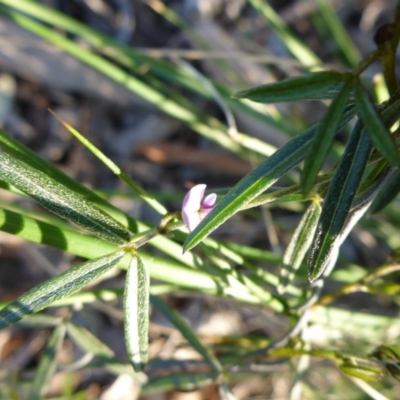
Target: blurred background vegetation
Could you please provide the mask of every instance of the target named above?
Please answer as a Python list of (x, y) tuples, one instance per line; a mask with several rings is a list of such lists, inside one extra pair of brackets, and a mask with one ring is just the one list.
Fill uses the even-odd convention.
[[(233, 0), (79, 0), (67, 1), (50, 0), (36, 2), (0, 1), (0, 127), (66, 174), (99, 193), (133, 217), (157, 225), (160, 218), (67, 131), (48, 111), (49, 107), (88, 138), (171, 211), (179, 210), (185, 191), (196, 183), (207, 183), (209, 189), (228, 189), (290, 139), (321, 119), (327, 106), (324, 102), (297, 102), (288, 104), (266, 105), (232, 100), (232, 93), (326, 66), (341, 71), (354, 67), (361, 58), (374, 50), (373, 36), (380, 25), (391, 21), (397, 3), (391, 0), (287, 0), (283, 1)], [(400, 279), (398, 275), (400, 203), (395, 201), (381, 213), (364, 218), (342, 247), (337, 267), (327, 281), (322, 297), (299, 341), (290, 346), (315, 353), (287, 359), (285, 352), (257, 362), (240, 363), (240, 355), (262, 347), (286, 334), (293, 320), (243, 295), (222, 293), (163, 287), (162, 262), (157, 265), (159, 280), (152, 281), (159, 292), (171, 292), (164, 297), (185, 319), (205, 345), (209, 346), (223, 363), (233, 365), (226, 379), (236, 399), (400, 399), (400, 388), (389, 374), (370, 384), (345, 374), (330, 359), (329, 351), (367, 358), (380, 344), (399, 344)], [(196, 351), (159, 311), (152, 309), (150, 329), (150, 365), (146, 371), (148, 383), (112, 366), (115, 360), (127, 364), (120, 296), (126, 274), (114, 271), (87, 292), (110, 288), (108, 301), (74, 299), (65, 307), (47, 309), (45, 316), (68, 319), (86, 331), (61, 341), (57, 355), (57, 368), (42, 398), (56, 399), (127, 399), (172, 400), (229, 399)], [(214, 239), (226, 241), (237, 258), (230, 259), (231, 265), (250, 272), (274, 287), (283, 252), (305, 208), (302, 203), (288, 202), (237, 214), (216, 232)], [(6, 302), (82, 260), (77, 256), (0, 232), (0, 302)], [(44, 320), (36, 319), (0, 331), (0, 399), (27, 399), (51, 334)], [(79, 44), (85, 51), (63, 48), (62, 40), (29, 27), (29, 23), (10, 13), (7, 3), (34, 17), (63, 38)], [(371, 82), (381, 102), (387, 98), (378, 62), (366, 70), (363, 77)], [(69, 30), (50, 10), (56, 10), (107, 36), (94, 36), (89, 31)], [(37, 205), (16, 193), (0, 191), (0, 208), (6, 203), (37, 210)], [(349, 133), (345, 131), (330, 151), (325, 170), (334, 165)], [(118, 65), (126, 76), (90, 58), (89, 53)], [(303, 296), (301, 289), (306, 288), (306, 267), (299, 274), (300, 285), (292, 295)], [(39, 7), (37, 17), (27, 9), (27, 3), (46, 5), (46, 13)], [(299, 182), (296, 169), (283, 180), (282, 185)], [(382, 266), (387, 276), (361, 279), (376, 272)], [(222, 262), (209, 253), (205, 257), (220, 268)], [(151, 256), (164, 256), (161, 249), (151, 249)], [(94, 347), (76, 345), (86, 338)]]

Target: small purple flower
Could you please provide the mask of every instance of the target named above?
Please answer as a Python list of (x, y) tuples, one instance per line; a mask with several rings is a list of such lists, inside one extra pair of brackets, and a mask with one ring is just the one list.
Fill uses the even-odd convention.
[(201, 221), (214, 207), (217, 197), (218, 196), (214, 193), (208, 195), (204, 198), (206, 188), (206, 184), (199, 184), (190, 189), (186, 195), (183, 202), (182, 209), (182, 216), (183, 220), (189, 231), (193, 231), (196, 227)]

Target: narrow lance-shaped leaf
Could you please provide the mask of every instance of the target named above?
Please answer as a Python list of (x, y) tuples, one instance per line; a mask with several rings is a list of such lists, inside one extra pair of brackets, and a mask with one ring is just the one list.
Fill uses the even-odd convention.
[(44, 353), (41, 359), (38, 367), (35, 374), (35, 378), (29, 395), (29, 400), (38, 400), (42, 398), (45, 394), (46, 389), (49, 383), (55, 372), (56, 368), (56, 357), (59, 350), (63, 342), (65, 335), (66, 329), (64, 323), (54, 330), (48, 342)]
[(315, 127), (293, 139), (270, 157), (263, 163), (244, 178), (233, 188), (228, 193), (189, 235), (184, 244), (184, 251), (189, 250), (197, 244), (204, 238), (253, 199), (264, 191), (275, 182), (286, 172), (302, 161), (304, 158), (310, 141), (314, 133)]
[(341, 119), (348, 99), (352, 82), (347, 82), (336, 98), (332, 102), (318, 126), (311, 143), (307, 158), (305, 159), (303, 172), (301, 178), (301, 184), (303, 193), (307, 195), (314, 184), (319, 171), (327, 155), (333, 141), (334, 136), (337, 131)]
[(300, 266), (308, 250), (311, 245), (321, 211), (320, 198), (315, 198), (306, 211), (296, 229), (284, 255), (279, 278), (278, 292), (282, 294), (293, 279), (296, 272)]
[(64, 220), (61, 225), (56, 225), (56, 221), (44, 222), (42, 219), (43, 215), (23, 207), (7, 204), (0, 201), (0, 230), (4, 231), (29, 241), (51, 246), (81, 257), (88, 259), (95, 258), (119, 250), (117, 245), (83, 233), (70, 226), (65, 227)]
[[(114, 244), (64, 228), (60, 229), (39, 220), (26, 216), (21, 207), (21, 214), (0, 208), (0, 229), (30, 241), (52, 246), (84, 258), (93, 258), (113, 252), (119, 249)], [(261, 300), (254, 296), (249, 291), (237, 290), (237, 286), (233, 286), (233, 281), (229, 282), (226, 279), (226, 274), (222, 273), (217, 277), (214, 271), (210, 271), (203, 266), (199, 266), (195, 257), (187, 264), (187, 258), (176, 261), (161, 256), (157, 257), (153, 254), (149, 254), (143, 251), (141, 255), (143, 259), (150, 267), (151, 277), (184, 289), (188, 289), (227, 296), (241, 301), (259, 304)], [(130, 260), (126, 258), (121, 262), (120, 267), (127, 268)], [(171, 243), (167, 240), (162, 244), (167, 247)], [(242, 288), (246, 285), (234, 282)]]
[(400, 169), (396, 169), (392, 175), (385, 184), (385, 185), (376, 197), (371, 207), (371, 212), (376, 213), (382, 210), (396, 198), (400, 191)]
[(392, 136), (386, 127), (381, 117), (371, 99), (367, 91), (363, 87), (360, 81), (357, 81), (355, 86), (356, 104), (367, 131), (378, 149), (389, 162), (394, 165), (399, 165), (400, 159), (397, 146)]
[(376, 180), (369, 184), (365, 189), (361, 190), (361, 187), (358, 188), (359, 194), (354, 200), (351, 205), (351, 208), (347, 215), (346, 220), (340, 233), (335, 242), (324, 269), (325, 276), (327, 276), (332, 270), (338, 258), (340, 246), (341, 246), (354, 227), (367, 211), (380, 189), (392, 172), (393, 166), (383, 170)]
[(289, 78), (273, 83), (264, 85), (239, 92), (234, 96), (240, 98), (245, 98), (252, 101), (264, 103), (284, 102), (298, 100), (318, 100), (326, 98), (323, 93), (329, 92), (328, 98), (334, 97), (337, 92), (337, 90), (332, 93), (328, 89), (336, 89), (342, 85), (347, 76), (333, 71), (322, 71)]
[(54, 302), (76, 292), (109, 270), (121, 261), (124, 255), (124, 251), (119, 251), (108, 255), (86, 262), (68, 270), (61, 274), (48, 280), (25, 293), (5, 307), (0, 312), (0, 329), (4, 328), (18, 321), (28, 315), (39, 311)]
[(99, 209), (83, 197), (74, 192), (42, 172), (17, 159), (11, 157), (5, 153), (0, 153), (0, 178), (9, 183), (36, 200), (44, 207), (58, 215), (86, 229), (97, 236), (114, 243), (122, 244), (130, 239), (130, 233), (122, 225), (107, 214)]
[(142, 371), (147, 363), (148, 357), (148, 340), (149, 318), (149, 293), (150, 281), (148, 269), (139, 256), (135, 255), (131, 262), (127, 273), (124, 294), (124, 320), (125, 340), (129, 357), (133, 367), (136, 372)]
[(168, 319), (181, 333), (192, 346), (203, 356), (204, 360), (208, 362), (216, 371), (221, 372), (222, 370), (222, 366), (214, 355), (210, 352), (208, 348), (203, 345), (196, 334), (178, 313), (173, 309), (166, 303), (156, 296), (151, 295), (150, 298), (152, 305)]
[(309, 278), (311, 282), (317, 279), (322, 273), (329, 263), (332, 254), (336, 253), (340, 244), (341, 233), (344, 228), (354, 198), (362, 178), (372, 146), (372, 143), (363, 126), (362, 122), (359, 120), (354, 128), (339, 165), (333, 178), (323, 205), (321, 214), (313, 241), (309, 264)]
[[(233, 188), (229, 192), (201, 222), (196, 228), (187, 238), (184, 244), (184, 251), (188, 250), (192, 248), (229, 218), (241, 209), (242, 209), (255, 198), (269, 187), (288, 171), (302, 161), (306, 155), (312, 138), (318, 125), (315, 125), (286, 144), (253, 171), (247, 175)], [(341, 121), (341, 126), (347, 123), (352, 117), (354, 113), (354, 107), (348, 107)]]
[(41, 171), (51, 178), (55, 180), (69, 189), (83, 196), (98, 207), (122, 223), (128, 226), (133, 233), (137, 231), (136, 221), (131, 217), (126, 214), (119, 209), (109, 203), (105, 199), (73, 179), (40, 157), (31, 150), (0, 129), (0, 147), (4, 149), (9, 154), (18, 159), (22, 160), (29, 165), (34, 168)]

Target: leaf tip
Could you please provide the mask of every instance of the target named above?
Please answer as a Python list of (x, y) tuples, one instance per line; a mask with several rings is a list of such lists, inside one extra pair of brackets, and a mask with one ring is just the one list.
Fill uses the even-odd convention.
[(318, 277), (313, 277), (312, 275), (308, 274), (308, 277), (310, 284), (314, 283), (315, 281)]
[(279, 295), (284, 295), (286, 292), (286, 285), (280, 282), (279, 283), (277, 287), (277, 291)]
[(310, 283), (313, 283), (319, 278), (323, 271), (323, 269), (319, 269), (314, 266), (309, 265), (308, 273), (307, 275)]
[(233, 94), (232, 97), (232, 98), (236, 99), (240, 99), (244, 98), (248, 95), (249, 91), (250, 90), (244, 90)]
[(145, 368), (147, 364), (146, 362), (139, 362), (133, 359), (131, 359), (131, 364), (135, 372), (138, 373), (142, 372)]
[(190, 237), (189, 235), (188, 237), (183, 244), (182, 249), (182, 254), (184, 254), (190, 250), (196, 245), (191, 243), (194, 241), (187, 239), (190, 239)]

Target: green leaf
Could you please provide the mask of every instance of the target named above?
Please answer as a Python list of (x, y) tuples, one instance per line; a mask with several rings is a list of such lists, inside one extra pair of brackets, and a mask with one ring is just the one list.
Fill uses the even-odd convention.
[(208, 348), (203, 345), (196, 334), (178, 313), (165, 302), (156, 296), (151, 295), (150, 298), (152, 305), (168, 319), (181, 333), (192, 346), (203, 356), (204, 360), (208, 362), (217, 372), (222, 372), (222, 367), (216, 357), (212, 354)]
[(392, 175), (388, 179), (384, 186), (378, 194), (373, 203), (370, 209), (372, 213), (376, 213), (381, 211), (388, 205), (396, 198), (400, 191), (400, 170), (396, 169)]
[(258, 196), (250, 202), (245, 205), (242, 210), (256, 207), (260, 205), (281, 203), (290, 202), (301, 202), (306, 201), (311, 199), (311, 196), (306, 196), (298, 193), (300, 188), (299, 189), (299, 185), (294, 185), (287, 188), (278, 190)]
[(113, 206), (104, 199), (59, 170), (52, 165), (41, 158), (35, 153), (0, 129), (0, 147), (4, 148), (8, 153), (23, 161), (35, 169), (41, 171), (48, 176), (73, 191), (83, 196), (89, 201), (93, 203), (99, 208), (106, 212), (133, 232), (137, 232), (137, 225), (135, 220), (117, 208)]
[(366, 128), (374, 143), (383, 156), (393, 165), (399, 165), (400, 159), (397, 147), (393, 137), (387, 129), (380, 115), (372, 101), (367, 91), (363, 87), (360, 81), (356, 81), (355, 90), (356, 105)]
[[(273, 83), (260, 86), (237, 93), (234, 97), (243, 98), (257, 102), (265, 103), (284, 102), (298, 100), (318, 100), (326, 98), (323, 94), (332, 89), (337, 89), (337, 85), (342, 85), (348, 76), (332, 71), (322, 71), (289, 78)], [(332, 94), (331, 92), (327, 98), (331, 98)]]
[(48, 280), (25, 293), (12, 302), (0, 311), (0, 330), (18, 321), (28, 315), (39, 311), (57, 300), (76, 292), (101, 275), (109, 270), (121, 261), (124, 255), (124, 251), (120, 251), (86, 262), (68, 270), (61, 274)]
[(338, 250), (336, 246), (340, 243), (341, 233), (345, 225), (354, 198), (356, 194), (364, 172), (372, 146), (372, 142), (364, 129), (360, 119), (354, 128), (350, 138), (335, 174), (333, 178), (324, 202), (320, 218), (313, 241), (309, 264), (309, 278), (311, 282), (317, 279), (322, 273), (328, 264), (334, 251)]
[(56, 370), (56, 357), (65, 337), (66, 328), (64, 324), (62, 324), (55, 329), (48, 342), (45, 351), (35, 372), (35, 377), (29, 396), (29, 400), (40, 400), (45, 394), (48, 385)]
[(347, 103), (352, 83), (353, 82), (348, 81), (329, 107), (323, 118), (319, 124), (311, 143), (308, 155), (305, 160), (303, 172), (301, 178), (301, 184), (303, 193), (308, 194), (314, 184), (319, 171), (327, 155), (333, 141), (334, 136), (337, 131)]
[(74, 230), (72, 226), (65, 226), (64, 220), (59, 224), (52, 220), (47, 221), (43, 221), (43, 216), (36, 211), (28, 210), (14, 204), (10, 205), (0, 201), (0, 230), (33, 242), (51, 246), (84, 258), (95, 258), (118, 250), (118, 246), (112, 243), (82, 233)]
[[(385, 126), (391, 127), (393, 124), (397, 122), (400, 116), (400, 99), (396, 99), (395, 101), (387, 103), (387, 105), (385, 104), (381, 113), (381, 116)], [(400, 94), (400, 88), (399, 90), (399, 96)]]
[(17, 159), (11, 157), (5, 153), (0, 153), (0, 178), (9, 183), (28, 195), (33, 198), (43, 206), (61, 217), (75, 223), (91, 232), (97, 236), (114, 243), (122, 244), (130, 239), (130, 233), (118, 222), (110, 216), (96, 207), (82, 196), (70, 190), (66, 187), (42, 172)]
[[(182, 255), (181, 246), (164, 237), (158, 248), (168, 254), (170, 250), (170, 243), (176, 245), (179, 252), (174, 256), (178, 261), (172, 260), (168, 257), (151, 255), (145, 252), (141, 252), (142, 259), (150, 266), (150, 273), (153, 278), (164, 282), (168, 282), (179, 287), (184, 290), (193, 290), (205, 293), (224, 296), (248, 303), (258, 304), (262, 301), (248, 290), (246, 285), (231, 276), (229, 271), (222, 272), (217, 276), (214, 268), (211, 272), (206, 264), (199, 264), (199, 258), (189, 253)], [(0, 208), (0, 230), (11, 233), (24, 239), (61, 249), (84, 258), (95, 258), (118, 250), (117, 246), (94, 237), (85, 235), (62, 226), (55, 226), (29, 216), (32, 211), (17, 207), (22, 211), (18, 213)], [(281, 308), (281, 304), (274, 300), (272, 296), (268, 306)], [(126, 257), (120, 264), (120, 268), (127, 268), (129, 264)], [(72, 304), (64, 300), (55, 304)], [(86, 301), (93, 301), (93, 297), (87, 292), (86, 297), (92, 299)], [(262, 259), (268, 258), (267, 253), (263, 252)], [(224, 244), (218, 244), (218, 248), (223, 248)], [(11, 208), (16, 209), (15, 204)], [(280, 308), (274, 308), (277, 312)]]
[(135, 371), (139, 372), (143, 370), (147, 363), (148, 357), (148, 340), (149, 318), (149, 293), (150, 281), (148, 269), (139, 256), (135, 255), (132, 259), (127, 273), (124, 294), (124, 320), (125, 340), (129, 358)]
[(291, 283), (296, 272), (300, 266), (308, 250), (311, 245), (321, 211), (320, 199), (316, 198), (312, 202), (304, 214), (294, 233), (290, 242), (285, 252), (283, 259), (283, 263), (280, 270), (280, 279), (277, 289), (280, 294), (284, 293), (287, 286)]
[[(235, 187), (231, 189), (228, 193), (189, 235), (186, 240), (183, 247), (185, 252), (195, 246), (219, 226), (238, 211), (243, 208), (280, 178), (284, 174), (303, 160), (307, 154), (308, 148), (311, 140), (318, 126), (319, 125), (315, 125), (296, 137), (279, 149), (269, 158), (254, 170), (243, 178)], [(341, 126), (347, 123), (352, 117), (354, 113), (354, 107), (349, 106), (346, 111), (341, 122)]]
[(184, 244), (184, 251), (191, 249), (229, 218), (278, 180), (281, 176), (299, 163), (304, 159), (309, 143), (315, 131), (315, 126), (304, 133), (293, 139), (275, 153), (263, 163), (245, 177), (233, 188), (228, 193), (203, 220), (187, 238)]
[(133, 374), (131, 365), (120, 363), (116, 357), (114, 352), (94, 335), (84, 327), (78, 326), (68, 321), (67, 328), (68, 335), (74, 343), (87, 353), (94, 357), (104, 365), (106, 369), (116, 375), (127, 374)]

